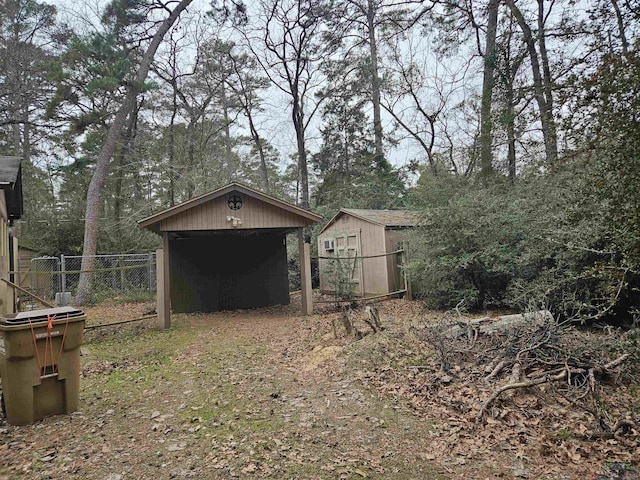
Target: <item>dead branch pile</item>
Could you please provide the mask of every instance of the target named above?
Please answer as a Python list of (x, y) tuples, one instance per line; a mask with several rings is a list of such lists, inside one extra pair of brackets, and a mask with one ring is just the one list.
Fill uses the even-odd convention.
[(602, 429), (598, 436), (612, 438), (618, 435), (627, 435), (640, 433), (638, 420), (629, 412), (628, 416), (612, 420), (601, 414), (594, 406), (597, 402), (600, 389), (607, 385), (616, 385), (624, 374), (626, 364), (633, 352), (637, 352), (622, 332), (594, 335), (578, 335), (574, 326), (558, 324), (548, 312), (541, 312), (524, 318), (530, 321), (509, 321), (499, 320), (481, 328), (478, 322), (458, 322), (456, 335), (451, 335), (451, 329), (427, 325), (420, 334), (421, 339), (435, 347), (442, 371), (449, 372), (453, 363), (472, 360), (482, 367), (483, 383), (493, 385), (492, 393), (486, 396), (475, 417), (476, 423), (481, 423), (488, 412), (506, 392), (553, 383), (554, 392), (575, 406), (592, 413)]
[[(404, 410), (409, 407), (423, 420), (425, 428), (420, 434), (430, 436), (430, 446), (424, 457), (435, 461), (451, 474), (486, 459), (512, 471), (513, 478), (571, 478), (625, 480), (634, 479), (640, 466), (640, 328), (633, 331), (579, 328), (556, 323), (550, 314), (541, 311), (531, 315), (494, 317), (471, 321), (457, 310), (448, 314), (430, 311), (415, 302), (390, 301), (377, 305), (385, 326), (384, 332), (367, 336), (366, 340), (350, 342), (345, 346), (345, 364), (362, 384), (377, 391), (385, 408)], [(623, 477), (605, 468), (616, 463), (628, 467)], [(355, 313), (363, 331), (362, 313)]]

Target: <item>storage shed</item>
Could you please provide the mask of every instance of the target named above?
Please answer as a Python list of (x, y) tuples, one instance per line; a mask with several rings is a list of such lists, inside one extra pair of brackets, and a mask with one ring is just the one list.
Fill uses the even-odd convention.
[[(401, 263), (401, 254), (397, 252), (403, 239), (402, 231), (417, 225), (419, 218), (418, 212), (403, 210), (387, 210), (341, 209), (319, 233), (318, 246), (320, 261), (320, 290), (324, 293), (334, 293), (337, 288), (336, 269), (338, 265), (351, 284), (355, 295), (366, 297), (387, 294), (404, 290), (406, 286), (399, 267)], [(347, 260), (332, 260), (336, 257)]]
[(142, 220), (139, 224), (163, 236), (163, 248), (158, 257), (158, 315), (162, 327), (169, 327), (170, 310), (177, 312), (204, 312), (263, 307), (289, 303), (289, 290), (286, 234), (298, 230), (301, 255), (301, 279), (304, 314), (312, 313), (309, 244), (303, 238), (302, 229), (321, 220), (318, 215), (238, 183), (232, 184), (198, 197)]

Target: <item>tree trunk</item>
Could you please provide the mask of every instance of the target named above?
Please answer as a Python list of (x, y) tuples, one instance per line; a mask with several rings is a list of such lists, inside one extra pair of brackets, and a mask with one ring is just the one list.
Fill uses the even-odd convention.
[(342, 170), (347, 178), (350, 174), (350, 156), (349, 147), (351, 144), (351, 140), (347, 126), (347, 112), (345, 111), (343, 115), (343, 125), (345, 126), (343, 130), (344, 137), (343, 138), (343, 154)]
[(118, 172), (116, 179), (114, 201), (114, 221), (118, 229), (122, 228), (120, 222), (122, 215), (122, 188), (124, 176), (124, 169), (128, 152), (134, 135), (134, 127), (136, 123), (139, 110), (138, 104), (136, 107), (129, 115), (123, 136), (122, 144), (118, 150), (116, 160)]
[(545, 113), (547, 118), (547, 132), (549, 139), (550, 156), (549, 161), (554, 162), (557, 158), (558, 154), (557, 149), (557, 132), (553, 114), (553, 83), (550, 70), (550, 65), (546, 45), (545, 25), (544, 0), (538, 0), (538, 30), (537, 34), (543, 73), (543, 83), (545, 98), (545, 105), (546, 109)]
[(494, 82), (494, 75), (496, 64), (496, 41), (499, 0), (490, 0), (488, 7), (488, 18), (484, 59), (484, 67), (481, 106), (480, 129), (480, 162), (481, 174), (485, 179), (493, 174), (493, 153), (492, 149), (493, 145), (492, 122), (492, 101)]
[(23, 144), (22, 157), (24, 161), (30, 163), (31, 161), (31, 126), (30, 122), (28, 118), (28, 113), (25, 113), (23, 120), (24, 121), (23, 128)]
[(617, 0), (611, 0), (611, 3), (614, 9), (616, 16), (619, 34), (619, 36), (621, 41), (623, 54), (626, 55), (628, 52), (628, 41), (626, 37), (625, 28), (623, 17), (618, 4)]
[[(508, 145), (508, 176), (511, 183), (515, 183), (516, 173), (515, 135), (515, 124), (514, 97), (513, 84), (511, 80), (506, 87), (506, 129)], [(511, 71), (508, 78), (512, 79)]]
[(300, 184), (300, 206), (303, 208), (308, 209), (310, 204), (309, 199), (308, 171), (307, 162), (304, 122), (304, 115), (297, 112), (301, 109), (298, 105), (297, 109), (294, 103), (293, 113), (294, 119), (294, 125), (296, 133), (296, 137), (298, 153), (298, 165)]
[(177, 87), (174, 80), (172, 87), (172, 113), (170, 119), (169, 129), (168, 136), (169, 134), (168, 157), (169, 197), (169, 202), (171, 207), (175, 205), (175, 182), (174, 178), (175, 176), (174, 172), (175, 166), (175, 119), (177, 115), (178, 106), (177, 103)]
[(555, 123), (552, 112), (549, 111), (543, 85), (540, 63), (533, 35), (520, 10), (518, 9), (513, 0), (506, 0), (506, 3), (517, 21), (523, 33), (524, 40), (527, 46), (532, 69), (535, 97), (539, 110), (545, 149), (546, 160), (550, 164), (554, 163), (557, 157), (557, 144)]
[(224, 133), (225, 157), (226, 171), (229, 182), (234, 179), (237, 172), (232, 158), (233, 156), (230, 128), (231, 121), (229, 115), (229, 108), (226, 88), (224, 83), (222, 81), (220, 95), (221, 95), (223, 111)]
[(114, 190), (114, 204), (113, 209), (114, 223), (118, 229), (121, 228), (120, 224), (122, 208), (122, 200), (121, 202), (123, 179), (123, 173), (125, 161), (125, 140), (116, 155), (115, 162), (117, 173)]
[(90, 290), (91, 272), (94, 266), (95, 255), (97, 251), (98, 219), (101, 195), (113, 154), (126, 123), (126, 118), (136, 106), (137, 96), (141, 92), (156, 52), (164, 36), (181, 14), (193, 0), (182, 0), (162, 23), (154, 35), (141, 60), (140, 65), (133, 81), (128, 88), (126, 95), (112, 122), (102, 147), (98, 155), (95, 169), (88, 189), (85, 216), (83, 255), (81, 270), (75, 302), (79, 306), (85, 304), (89, 298)]
[(262, 186), (264, 192), (269, 192), (269, 183), (267, 163), (263, 145), (260, 137), (253, 121), (253, 117), (249, 109), (245, 107), (245, 112), (247, 116), (249, 124), (251, 135), (254, 142), (260, 158), (260, 166)]
[(371, 77), (371, 98), (373, 106), (374, 137), (375, 149), (375, 161), (377, 166), (381, 165), (384, 159), (383, 136), (381, 118), (380, 81), (378, 73), (378, 56), (375, 32), (375, 6), (373, 0), (367, 0), (367, 23), (369, 42), (371, 69), (370, 73)]
[(511, 183), (515, 183), (516, 176), (517, 172), (516, 167), (516, 134), (515, 130), (516, 106), (517, 101), (515, 97), (514, 83), (518, 72), (525, 56), (519, 53), (513, 59), (511, 48), (513, 33), (513, 17), (509, 22), (508, 34), (505, 40), (505, 61), (504, 70), (502, 73), (502, 87), (505, 93), (505, 105), (503, 115), (507, 138), (508, 151), (507, 158), (508, 177)]
[(304, 104), (299, 95), (298, 86), (294, 84), (291, 86), (292, 102), (292, 118), (296, 134), (296, 138), (298, 155), (298, 176), (300, 184), (300, 207), (308, 209), (310, 205), (309, 198), (308, 171), (306, 150), (305, 131)]
[(185, 187), (186, 199), (191, 199), (194, 195), (196, 187), (195, 182), (193, 178), (193, 173), (195, 169), (195, 132), (196, 124), (200, 116), (192, 114), (190, 117), (190, 121), (187, 127), (186, 131), (188, 146), (187, 156), (188, 160), (186, 170), (192, 173), (192, 175), (187, 175), (187, 179)]

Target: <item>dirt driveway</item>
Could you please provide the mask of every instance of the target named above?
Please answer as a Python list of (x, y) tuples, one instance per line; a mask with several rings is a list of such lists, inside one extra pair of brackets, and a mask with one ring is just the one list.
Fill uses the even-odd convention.
[(368, 390), (348, 371), (325, 316), (298, 317), (295, 307), (205, 315), (175, 315), (173, 327), (168, 333), (131, 326), (123, 331), (89, 335), (89, 343), (83, 348), (80, 410), (74, 414), (46, 419), (26, 428), (3, 425), (0, 431), (0, 478), (60, 479), (65, 478), (101, 479), (160, 478), (395, 478), (448, 478), (428, 460), (429, 424)]
[[(203, 315), (175, 315), (170, 331), (156, 331), (151, 320), (87, 331), (81, 359), (82, 371), (79, 412), (51, 418), (23, 428), (0, 424), (0, 479), (93, 479), (108, 480), (188, 478), (211, 479), (256, 478), (299, 479), (466, 479), (521, 478), (555, 480), (609, 478), (638, 480), (638, 476), (611, 477), (596, 476), (611, 465), (639, 466), (640, 445), (623, 448), (617, 440), (580, 439), (580, 429), (594, 420), (588, 414), (550, 403), (551, 398), (542, 388), (510, 399), (478, 429), (474, 423), (475, 413), (494, 386), (475, 387), (461, 369), (451, 368), (455, 378), (439, 378), (434, 353), (416, 338), (414, 326), (432, 321), (419, 304), (397, 300), (378, 304), (385, 330), (359, 340), (345, 336), (339, 321), (341, 314), (330, 307), (311, 317), (300, 317), (298, 306)], [(93, 309), (88, 312), (88, 324), (104, 323), (106, 317), (134, 318), (141, 306), (110, 306), (108, 310)], [(640, 408), (633, 384), (614, 391), (618, 402)], [(360, 309), (353, 315), (365, 317)]]

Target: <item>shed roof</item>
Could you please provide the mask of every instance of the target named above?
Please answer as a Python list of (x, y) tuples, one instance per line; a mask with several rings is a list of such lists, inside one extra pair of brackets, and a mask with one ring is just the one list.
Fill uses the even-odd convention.
[(8, 188), (14, 185), (18, 180), (20, 168), (21, 158), (13, 156), (0, 156), (0, 189)]
[(23, 199), (21, 173), (21, 158), (14, 156), (0, 156), (0, 189), (5, 191), (5, 198), (8, 216), (8, 220), (11, 221), (21, 218), (23, 211)]
[(343, 208), (321, 229), (320, 234), (336, 221), (340, 217), (346, 214), (374, 224), (385, 227), (410, 227), (415, 226), (419, 223), (420, 215), (419, 211), (401, 210), (386, 210), (364, 209), (349, 209)]
[(291, 214), (300, 219), (300, 227), (319, 222), (322, 218), (321, 216), (297, 206), (266, 194), (245, 185), (234, 182), (223, 187), (203, 195), (199, 196), (139, 221), (139, 225), (154, 231), (159, 231), (161, 222), (184, 213), (203, 204), (210, 202), (233, 192), (238, 192), (254, 198), (265, 203)]

